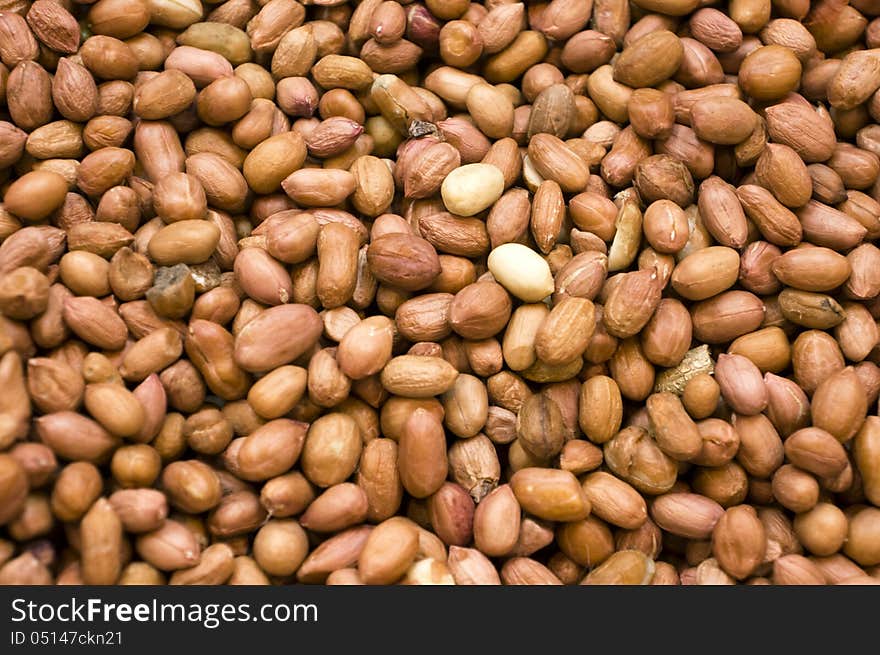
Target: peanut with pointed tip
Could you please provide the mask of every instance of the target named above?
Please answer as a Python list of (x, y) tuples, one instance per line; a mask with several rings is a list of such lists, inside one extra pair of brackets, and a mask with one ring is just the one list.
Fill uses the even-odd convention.
[(416, 409), (405, 422), (399, 441), (398, 464), (401, 482), (408, 493), (417, 498), (426, 498), (438, 490), (447, 476), (448, 468), (445, 440), (442, 424), (425, 409)]
[(96, 584), (107, 585), (116, 583), (121, 570), (122, 524), (109, 502), (103, 498), (99, 498), (83, 518), (80, 530), (81, 548), (81, 566), (83, 581), (87, 584)]
[(416, 555), (418, 547), (418, 534), (414, 523), (399, 517), (393, 517), (381, 523), (371, 531), (364, 544), (358, 559), (358, 571), (366, 584), (390, 584), (398, 580), (406, 571), (412, 563)]
[(529, 467), (517, 471), (511, 478), (510, 485), (517, 499), (524, 510), (540, 518), (561, 521), (573, 521), (582, 519), (589, 515), (591, 507), (590, 502), (574, 475), (567, 471)]

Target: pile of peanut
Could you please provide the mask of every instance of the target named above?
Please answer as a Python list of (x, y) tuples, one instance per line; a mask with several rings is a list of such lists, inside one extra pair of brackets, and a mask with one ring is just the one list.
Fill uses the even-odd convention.
[(539, 1), (401, 0), (0, 0), (0, 584), (867, 584), (880, 582), (880, 249), (880, 0), (561, 0)]

